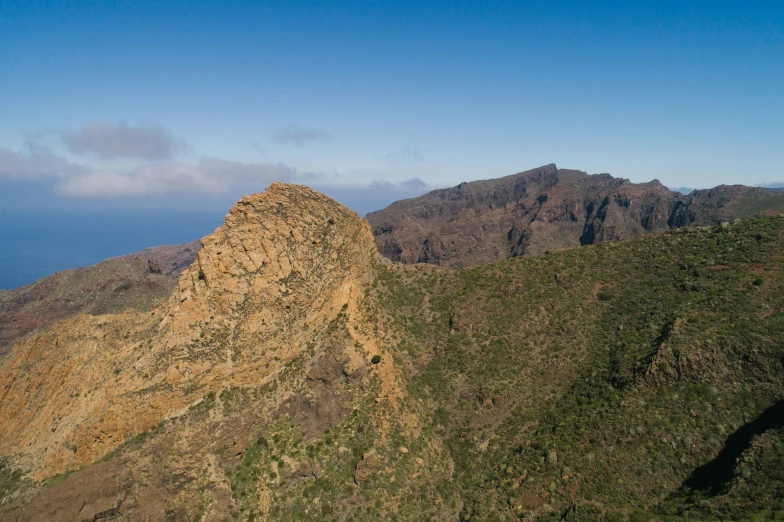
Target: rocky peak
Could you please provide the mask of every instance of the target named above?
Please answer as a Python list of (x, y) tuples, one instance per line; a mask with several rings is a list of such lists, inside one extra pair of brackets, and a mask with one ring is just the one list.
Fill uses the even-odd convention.
[[(244, 197), (230, 211), (221, 227), (201, 241), (202, 247), (195, 262), (183, 272), (170, 303), (170, 314), (173, 319), (173, 333), (193, 339), (217, 316), (227, 319), (234, 326), (243, 305), (254, 303), (261, 314), (273, 304), (289, 312), (297, 308), (320, 308), (333, 292), (350, 279), (355, 279), (367, 271), (375, 254), (374, 241), (368, 225), (355, 213), (326, 196), (304, 186), (274, 183), (265, 192)], [(259, 324), (245, 324), (254, 331)], [(258, 317), (250, 321), (269, 322)]]
[[(12, 352), (0, 359), (0, 456), (25, 448), (25, 452), (14, 464), (40, 478), (89, 464), (132, 436), (145, 432), (162, 420), (178, 415), (210, 393), (233, 387), (259, 386), (319, 343), (319, 335), (361, 293), (377, 254), (369, 227), (355, 212), (306, 187), (273, 183), (266, 192), (243, 198), (231, 209), (222, 226), (203, 240), (197, 259), (182, 274), (168, 301), (157, 310), (91, 317), (79, 315), (37, 335), (19, 341)], [(363, 364), (360, 355), (355, 357), (349, 373)]]

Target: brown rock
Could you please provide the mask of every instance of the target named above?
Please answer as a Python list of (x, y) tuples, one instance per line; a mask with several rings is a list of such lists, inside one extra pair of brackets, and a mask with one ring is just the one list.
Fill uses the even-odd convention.
[(380, 466), (380, 462), (373, 449), (372, 451), (364, 455), (362, 459), (357, 464), (353, 476), (355, 484), (360, 485), (368, 479), (372, 475), (377, 472)]
[(173, 383), (178, 381), (182, 378), (180, 371), (174, 366), (170, 366), (167, 370), (166, 377), (166, 382)]
[[(264, 193), (245, 197), (232, 208), (223, 226), (204, 239), (196, 262), (182, 273), (177, 286), (161, 312), (75, 317), (17, 343), (13, 351), (0, 359), (0, 456), (14, 455), (14, 466), (39, 479), (94, 462), (128, 438), (148, 430), (200, 401), (207, 394), (233, 387), (258, 386), (308, 349), (308, 342), (329, 324), (366, 282), (376, 253), (369, 227), (359, 216), (331, 199), (308, 188), (275, 183)], [(313, 400), (324, 416), (313, 428), (315, 433), (341, 419), (350, 409), (342, 403), (329, 376), (344, 380), (342, 361), (323, 369)], [(337, 252), (341, 253), (334, 262), (326, 263)], [(286, 292), (277, 289), (285, 281)]]
[(596, 243), (603, 241), (628, 239), (654, 231), (683, 226), (714, 224), (736, 217), (745, 217), (762, 212), (774, 212), (784, 208), (784, 193), (775, 193), (766, 189), (737, 186), (723, 186), (694, 192), (687, 196), (669, 190), (656, 180), (638, 185), (606, 174), (589, 175), (580, 171), (560, 169), (552, 164), (504, 178), (463, 183), (453, 188), (436, 190), (418, 198), (395, 202), (385, 209), (367, 215), (380, 252), (390, 259), (407, 263), (431, 263), (446, 266), (470, 266), (522, 255), (535, 255), (558, 249)]

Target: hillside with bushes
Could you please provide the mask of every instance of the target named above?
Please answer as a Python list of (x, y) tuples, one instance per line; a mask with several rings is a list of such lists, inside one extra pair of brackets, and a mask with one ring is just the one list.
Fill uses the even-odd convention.
[(370, 226), (347, 208), (305, 187), (275, 184), (267, 192), (240, 200), (182, 275), (167, 301), (153, 310), (74, 317), (18, 341), (0, 363), (0, 519), (19, 520), (470, 520), (667, 521), (784, 519), (784, 279), (782, 275), (784, 216), (772, 215), (699, 227), (662, 230), (626, 241), (605, 242), (463, 268), (394, 263), (377, 254)]

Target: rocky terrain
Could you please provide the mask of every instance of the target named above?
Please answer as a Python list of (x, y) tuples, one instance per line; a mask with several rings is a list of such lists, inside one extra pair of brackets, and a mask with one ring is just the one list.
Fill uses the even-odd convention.
[(714, 224), (740, 217), (749, 217), (767, 212), (784, 210), (784, 195), (764, 189), (740, 186), (722, 186), (685, 195), (669, 190), (656, 180), (639, 185), (606, 174), (590, 175), (579, 171), (560, 169), (552, 164), (504, 178), (464, 183), (452, 188), (436, 190), (418, 198), (399, 201), (382, 210), (368, 215), (379, 250), (389, 259), (406, 263), (424, 262), (448, 266), (470, 266), (522, 255), (533, 255), (568, 247), (597, 243), (601, 241), (630, 239), (651, 232), (686, 226)]
[(148, 310), (167, 299), (175, 284), (173, 280), (164, 275), (159, 264), (148, 258), (112, 258), (94, 266), (65, 271), (43, 278), (30, 285), (13, 290), (0, 291), (0, 356), (8, 351), (17, 340), (32, 332), (44, 329), (66, 318), (80, 314), (96, 315), (121, 312), (125, 310)]
[(59, 321), (78, 314), (98, 315), (129, 310), (146, 311), (166, 300), (183, 270), (192, 263), (201, 246), (200, 241), (183, 245), (170, 245), (148, 248), (141, 252), (107, 260), (92, 266), (63, 271), (41, 279), (32, 284), (13, 290), (0, 290), (0, 356), (7, 352), (13, 343), (28, 334), (50, 326)]
[(192, 264), (201, 248), (201, 242), (197, 240), (190, 243), (174, 245), (164, 245), (148, 248), (136, 253), (125, 256), (123, 257), (138, 257), (151, 259), (160, 265), (162, 273), (168, 277), (176, 280), (182, 272)]
[(607, 521), (775, 519), (784, 515), (784, 426), (781, 422), (784, 393), (784, 217), (772, 216), (651, 233), (635, 239), (506, 260), (465, 269), (393, 263), (378, 255), (369, 224), (338, 203), (303, 186), (273, 184), (266, 192), (244, 198), (229, 211), (223, 226), (201, 241), (203, 247), (166, 298), (153, 308), (75, 315), (18, 340), (0, 362), (0, 520), (56, 520), (603, 520)]

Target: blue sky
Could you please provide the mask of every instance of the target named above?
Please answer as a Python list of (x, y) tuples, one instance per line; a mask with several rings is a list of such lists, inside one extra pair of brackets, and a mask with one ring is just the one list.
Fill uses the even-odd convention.
[(25, 208), (37, 205), (86, 208), (227, 205), (243, 192), (262, 190), (273, 179), (307, 183), (341, 195), (361, 211), (433, 187), (505, 175), (549, 163), (643, 181), (657, 178), (669, 186), (707, 187), (723, 183), (768, 183), (784, 181), (784, 2), (383, 2), (214, 2), (2, 1), (0, 8), (0, 208)]

